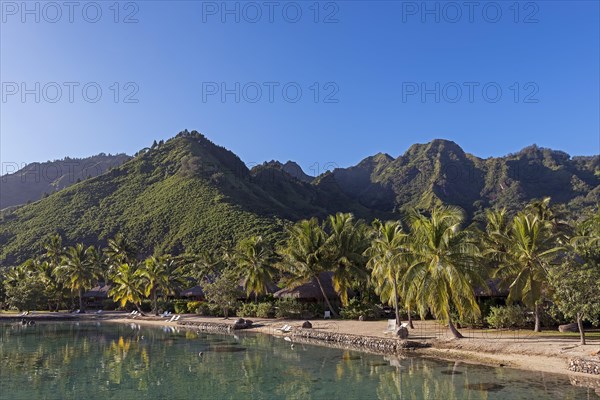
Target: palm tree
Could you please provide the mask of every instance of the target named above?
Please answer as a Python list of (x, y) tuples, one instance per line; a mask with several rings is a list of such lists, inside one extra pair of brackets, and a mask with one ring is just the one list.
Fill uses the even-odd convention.
[(135, 276), (141, 278), (144, 289), (144, 296), (152, 296), (153, 312), (158, 316), (158, 308), (157, 299), (159, 290), (164, 296), (175, 293), (176, 284), (181, 282), (181, 270), (177, 265), (176, 261), (169, 255), (154, 257), (149, 257), (136, 271)]
[(126, 263), (119, 265), (112, 277), (113, 285), (108, 294), (114, 299), (112, 300), (119, 302), (121, 307), (125, 307), (128, 302), (132, 303), (140, 313), (143, 313), (139, 306), (141, 302), (143, 294), (143, 281), (137, 273), (138, 265)]
[(42, 281), (47, 289), (46, 291), (48, 296), (49, 301), (53, 299), (55, 306), (55, 311), (58, 311), (63, 295), (64, 287), (59, 279), (56, 279), (55, 273), (56, 269), (61, 263), (61, 261), (65, 253), (62, 237), (58, 234), (55, 234), (48, 237), (45, 241), (43, 245), (46, 252), (42, 257), (44, 261), (44, 264), (38, 266), (38, 272)]
[(236, 247), (233, 257), (234, 262), (239, 273), (243, 280), (243, 284), (248, 298), (253, 291), (256, 303), (258, 296), (267, 293), (270, 285), (273, 283), (273, 278), (275, 274), (275, 268), (272, 266), (273, 262), (273, 253), (271, 249), (261, 236), (252, 236), (250, 238), (240, 241)]
[(408, 268), (404, 278), (407, 283), (407, 296), (416, 300), (422, 315), (428, 307), (436, 317), (448, 323), (449, 328), (456, 339), (463, 337), (453, 324), (451, 314), (452, 306), (457, 310), (460, 318), (467, 316), (479, 316), (480, 312), (474, 292), (474, 287), (485, 287), (485, 283), (476, 267), (478, 249), (469, 232), (459, 228), (465, 218), (459, 208), (448, 206), (438, 206), (432, 210), (429, 217), (415, 210), (410, 217), (411, 230), (414, 238), (413, 250), (416, 261)]
[(329, 216), (327, 226), (329, 230), (329, 235), (327, 239), (326, 246), (328, 254), (333, 270), (333, 274), (332, 281), (334, 288), (338, 294), (343, 305), (347, 305), (348, 301), (348, 289), (354, 286), (355, 282), (366, 281), (368, 275), (365, 267), (366, 261), (364, 253), (369, 246), (367, 226), (361, 221), (356, 221), (351, 213), (336, 213), (338, 214)]
[(44, 256), (53, 269), (59, 265), (65, 250), (63, 246), (63, 242), (62, 237), (58, 234), (54, 234), (47, 238), (43, 245), (46, 252)]
[(77, 244), (76, 246), (67, 248), (59, 266), (55, 270), (56, 275), (65, 285), (69, 290), (78, 292), (80, 312), (84, 312), (83, 294), (84, 290), (91, 288), (99, 275), (99, 265), (97, 265), (97, 258), (95, 254), (96, 250), (93, 246), (86, 247), (82, 244)]
[(318, 222), (317, 218), (312, 218), (309, 220), (303, 220), (290, 227), (288, 231), (288, 238), (285, 247), (280, 250), (282, 257), (282, 262), (280, 265), (283, 271), (289, 273), (291, 277), (291, 286), (297, 286), (315, 280), (320, 288), (324, 300), (332, 314), (337, 318), (337, 314), (331, 304), (326, 294), (319, 276), (320, 274), (331, 270), (327, 253), (326, 244), (327, 238), (322, 226)]
[(535, 319), (534, 332), (541, 332), (539, 303), (548, 280), (548, 268), (556, 259), (557, 253), (564, 248), (556, 245), (557, 236), (553, 231), (553, 224), (546, 220), (542, 220), (539, 216), (528, 213), (520, 213), (513, 219), (505, 260), (496, 271), (495, 275), (503, 279), (504, 284), (510, 287), (508, 301), (514, 301), (521, 300), (525, 305), (534, 309)]
[(134, 264), (137, 256), (137, 251), (134, 244), (125, 237), (122, 233), (118, 233), (113, 239), (108, 239), (107, 248), (104, 249), (104, 255), (106, 256), (107, 272), (107, 276), (110, 277), (118, 269), (121, 264), (125, 263)]
[(388, 221), (384, 223), (377, 221), (373, 224), (376, 231), (376, 236), (372, 242), (370, 247), (365, 251), (369, 258), (367, 265), (372, 272), (371, 274), (375, 283), (377, 291), (383, 301), (388, 302), (393, 301), (395, 312), (396, 322), (396, 326), (400, 326), (401, 321), (400, 318), (398, 300), (400, 292), (398, 286), (401, 279), (401, 270), (403, 266), (403, 257), (406, 253), (406, 246), (408, 237), (402, 230), (401, 224), (397, 221)]

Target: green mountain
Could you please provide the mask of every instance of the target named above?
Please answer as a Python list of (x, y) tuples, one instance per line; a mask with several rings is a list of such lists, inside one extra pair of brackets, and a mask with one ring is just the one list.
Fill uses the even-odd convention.
[(564, 152), (532, 146), (504, 157), (482, 159), (466, 153), (454, 142), (438, 139), (426, 144), (415, 144), (403, 155), (395, 159), (383, 154), (365, 159), (355, 167), (334, 170), (333, 174), (343, 192), (367, 207), (374, 207), (381, 211), (396, 211), (412, 207), (426, 208), (439, 203), (459, 205), (473, 218), (486, 208), (496, 206), (517, 210), (532, 199), (550, 196), (554, 202), (564, 204), (567, 211), (574, 211), (596, 206), (600, 201), (600, 168), (598, 156), (572, 158)]
[[(61, 160), (50, 161), (41, 163), (31, 163), (14, 172), (3, 175), (0, 180), (0, 209), (19, 205), (38, 200), (44, 196), (65, 188), (80, 181), (103, 174), (112, 168), (120, 165), (129, 160), (130, 156), (123, 154), (111, 155), (101, 154), (85, 158), (71, 158), (67, 157)], [(10, 163), (5, 163), (5, 170), (14, 166)]]
[(533, 146), (505, 157), (482, 159), (466, 153), (455, 143), (443, 140), (411, 146), (406, 153), (396, 159), (386, 154), (374, 155), (349, 168), (339, 168), (314, 178), (307, 176), (296, 163), (267, 162), (250, 170), (235, 154), (213, 143), (197, 132), (184, 131), (172, 139), (142, 150), (133, 158), (101, 175), (78, 182), (31, 204), (4, 210), (0, 216), (0, 265), (12, 265), (40, 252), (42, 239), (53, 232), (60, 232), (69, 243), (80, 242), (102, 245), (119, 231), (138, 243), (145, 255), (155, 250), (174, 253), (220, 248), (249, 235), (260, 234), (274, 241), (281, 239), (284, 226), (291, 221), (314, 216), (322, 217), (338, 211), (352, 212), (365, 219), (398, 217), (398, 212), (410, 206), (426, 207), (439, 202), (460, 205), (473, 218), (487, 207), (498, 205), (515, 210), (531, 199), (550, 196), (574, 217), (585, 208), (595, 207), (600, 201), (600, 167), (598, 157), (570, 157), (565, 153)]

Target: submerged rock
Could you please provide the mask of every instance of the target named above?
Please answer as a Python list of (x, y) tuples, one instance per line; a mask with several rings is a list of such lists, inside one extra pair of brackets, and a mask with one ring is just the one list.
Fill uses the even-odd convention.
[(442, 373), (440, 374), (447, 375), (459, 375), (464, 373), (460, 371), (449, 370), (445, 370), (440, 372)]
[(470, 390), (474, 390), (492, 392), (496, 392), (502, 390), (505, 386), (500, 384), (494, 383), (477, 383), (473, 384), (468, 384), (464, 387)]

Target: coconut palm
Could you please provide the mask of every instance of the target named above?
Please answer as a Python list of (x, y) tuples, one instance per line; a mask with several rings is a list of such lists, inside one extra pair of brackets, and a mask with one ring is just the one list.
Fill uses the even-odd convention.
[(371, 272), (376, 291), (384, 302), (392, 302), (395, 310), (396, 326), (400, 326), (400, 318), (398, 300), (400, 293), (399, 286), (399, 282), (402, 278), (402, 268), (406, 266), (403, 261), (407, 251), (407, 245), (408, 235), (402, 231), (401, 224), (397, 221), (389, 221), (382, 223), (375, 221), (374, 226), (376, 231), (376, 235), (372, 242), (370, 247), (365, 252), (369, 257), (367, 265)]
[(436, 317), (448, 323), (449, 328), (455, 338), (463, 338), (462, 334), (456, 329), (452, 320), (451, 311), (454, 306), (461, 319), (467, 316), (479, 317), (480, 312), (474, 292), (474, 287), (486, 287), (476, 264), (478, 249), (469, 231), (459, 229), (465, 217), (459, 208), (447, 206), (437, 206), (427, 216), (415, 210), (410, 217), (411, 232), (413, 236), (413, 252), (416, 260), (408, 269), (403, 278), (407, 283), (407, 296), (416, 300), (422, 315), (428, 307)]
[(46, 252), (42, 255), (42, 259), (46, 264), (38, 264), (37, 269), (41, 279), (45, 286), (49, 301), (54, 301), (56, 312), (58, 310), (63, 297), (64, 286), (60, 280), (56, 278), (56, 269), (61, 263), (61, 261), (65, 253), (65, 249), (62, 238), (58, 233), (50, 236), (44, 241), (43, 246)]
[(59, 266), (55, 269), (55, 273), (59, 280), (69, 289), (78, 293), (80, 312), (85, 312), (83, 300), (83, 292), (92, 287), (95, 281), (98, 277), (100, 273), (100, 269), (97, 263), (96, 250), (93, 246), (86, 247), (82, 244), (77, 244), (76, 246), (67, 248)]
[(139, 312), (143, 314), (139, 305), (141, 302), (144, 291), (143, 286), (143, 281), (137, 272), (139, 265), (125, 263), (118, 266), (112, 277), (113, 285), (108, 294), (112, 297), (114, 301), (119, 302), (121, 307), (124, 307), (129, 302), (133, 304)]
[(319, 276), (320, 274), (331, 270), (326, 247), (327, 238), (324, 230), (315, 217), (308, 220), (304, 220), (297, 223), (288, 229), (288, 238), (286, 244), (280, 251), (282, 257), (282, 261), (280, 265), (283, 271), (290, 275), (290, 286), (298, 286), (314, 280), (317, 282), (324, 300), (332, 314), (337, 317), (337, 314), (330, 302), (326, 294)]
[(542, 220), (539, 216), (522, 212), (513, 219), (505, 260), (496, 271), (495, 275), (503, 279), (504, 284), (510, 288), (508, 301), (522, 301), (525, 305), (534, 309), (535, 321), (534, 332), (541, 332), (540, 319), (540, 302), (545, 286), (548, 281), (548, 268), (555, 262), (557, 253), (564, 248), (557, 245), (557, 236), (554, 232), (552, 223), (546, 220)]
[(59, 265), (65, 250), (63, 246), (63, 242), (62, 237), (58, 234), (54, 234), (47, 238), (43, 245), (46, 252), (44, 255), (44, 257), (48, 262), (52, 268), (56, 268)]
[(121, 264), (126, 263), (132, 264), (136, 261), (137, 251), (134, 244), (121, 233), (118, 233), (114, 238), (108, 240), (107, 246), (104, 250), (104, 254), (106, 258), (107, 270), (107, 276), (110, 277), (118, 269)]
[(273, 252), (266, 241), (260, 236), (253, 236), (247, 239), (241, 240), (237, 245), (233, 254), (233, 259), (237, 270), (243, 280), (243, 285), (246, 291), (248, 298), (253, 291), (256, 302), (259, 295), (267, 294), (270, 285), (272, 285), (274, 276), (276, 271), (273, 266)]
[(221, 256), (216, 255), (215, 253), (204, 250), (197, 254), (184, 254), (176, 257), (177, 262), (181, 265), (183, 271), (186, 276), (200, 283), (205, 280), (209, 281), (218, 275), (219, 272), (226, 268), (226, 263)]
[(367, 226), (360, 220), (356, 221), (351, 213), (336, 213), (338, 214), (329, 216), (327, 226), (329, 233), (326, 244), (328, 254), (333, 270), (332, 284), (338, 294), (343, 305), (347, 305), (348, 301), (348, 289), (353, 286), (355, 282), (366, 281), (368, 275), (365, 267), (366, 261), (364, 253), (369, 246), (369, 240)]
[(136, 271), (135, 275), (141, 279), (141, 283), (144, 289), (144, 294), (146, 297), (151, 296), (153, 308), (153, 312), (158, 316), (158, 310), (157, 299), (159, 290), (164, 296), (174, 294), (177, 284), (181, 283), (181, 270), (174, 259), (169, 255), (155, 257), (148, 257), (145, 261)]

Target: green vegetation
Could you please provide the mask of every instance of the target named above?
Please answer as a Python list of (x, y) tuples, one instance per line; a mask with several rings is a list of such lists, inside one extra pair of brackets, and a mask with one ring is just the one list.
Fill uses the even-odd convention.
[(492, 327), (497, 329), (506, 328), (524, 328), (527, 324), (527, 319), (523, 307), (516, 305), (510, 305), (503, 307), (491, 307), (489, 315), (486, 318), (487, 323)]
[[(490, 279), (509, 291), (508, 305), (518, 305), (535, 314), (535, 330), (541, 330), (543, 311), (550, 302), (566, 317), (577, 320), (584, 340), (582, 320), (598, 321), (600, 218), (597, 206), (600, 195), (600, 181), (598, 157), (571, 158), (563, 153), (532, 147), (507, 157), (482, 160), (465, 153), (453, 142), (437, 140), (425, 145), (415, 145), (397, 160), (383, 153), (366, 159), (354, 167), (330, 171), (312, 180), (294, 169), (294, 165), (270, 162), (249, 170), (238, 157), (198, 133), (185, 131), (167, 142), (158, 143), (105, 174), (84, 180), (24, 207), (2, 211), (0, 225), (1, 297), (8, 306), (22, 310), (34, 308), (60, 309), (79, 297), (79, 309), (84, 312), (83, 293), (100, 282), (113, 285), (109, 296), (121, 305), (147, 309), (156, 314), (178, 290), (198, 284), (204, 288), (208, 303), (177, 303), (178, 311), (217, 315), (317, 315), (316, 308), (287, 298), (276, 303), (261, 300), (275, 284), (289, 288), (314, 281), (331, 315), (348, 318), (374, 316), (376, 300), (394, 306), (398, 324), (403, 314), (431, 315), (448, 324), (455, 337), (462, 337), (456, 326), (466, 321), (502, 326), (513, 323), (512, 308), (492, 310), (491, 320), (474, 294), (484, 292)], [(242, 290), (256, 304), (239, 306)], [(331, 280), (335, 295), (326, 293), (324, 279)], [(552, 205), (547, 194), (557, 195)]]
[[(382, 312), (371, 300), (376, 293), (382, 302), (394, 305), (398, 324), (401, 313), (409, 315), (417, 309), (422, 318), (429, 314), (446, 323), (456, 338), (463, 337), (454, 324), (466, 321), (482, 320), (495, 328), (521, 327), (529, 323), (525, 313), (532, 311), (535, 316), (535, 332), (541, 329), (541, 309), (550, 300), (565, 317), (575, 319), (580, 326), (581, 342), (585, 343), (582, 320), (598, 323), (600, 308), (597, 294), (600, 287), (599, 211), (573, 225), (557, 219), (548, 199), (530, 204), (509, 221), (504, 210), (487, 213), (487, 225), (482, 229), (472, 225), (463, 229), (464, 213), (455, 207), (438, 206), (427, 211), (413, 209), (403, 221), (374, 222), (371, 228), (351, 215), (340, 213), (321, 221), (315, 218), (301, 221), (288, 228), (286, 241), (282, 242), (272, 251), (273, 244), (253, 236), (239, 241), (234, 247), (224, 246), (215, 251), (192, 254), (150, 256), (140, 261), (135, 244), (119, 234), (102, 250), (80, 244), (62, 248), (62, 238), (56, 235), (49, 237), (40, 256), (8, 270), (2, 276), (4, 303), (11, 307), (23, 310), (41, 307), (56, 309), (68, 302), (72, 293), (79, 297), (80, 310), (83, 311), (82, 292), (103, 281), (112, 285), (109, 295), (124, 308), (129, 302), (141, 312), (143, 303), (157, 315), (159, 311), (159, 293), (165, 305), (165, 299), (186, 285), (200, 284), (203, 288), (208, 302), (174, 301), (175, 312), (194, 312), (204, 315), (297, 318), (320, 315), (322, 306), (287, 298), (258, 302), (273, 282), (293, 286), (311, 281), (317, 282), (324, 303), (335, 317), (339, 311), (325, 291), (322, 279), (330, 279), (343, 307), (340, 314), (344, 318), (377, 318)], [(487, 314), (482, 316), (475, 292), (485, 291), (487, 278), (495, 276), (509, 288), (508, 307), (489, 307), (488, 303), (482, 305)], [(240, 303), (243, 286), (247, 295), (255, 293), (255, 303)]]
[(48, 189), (49, 196), (27, 205), (5, 209), (0, 212), (0, 265), (4, 267), (19, 264), (36, 255), (46, 236), (52, 233), (61, 233), (66, 245), (84, 244), (103, 248), (118, 232), (126, 232), (128, 239), (139, 244), (142, 256), (215, 251), (227, 242), (231, 247), (244, 238), (260, 235), (266, 242), (277, 243), (284, 239), (285, 228), (292, 222), (315, 216), (322, 219), (338, 212), (350, 213), (367, 221), (396, 219), (413, 208), (427, 209), (442, 204), (458, 206), (465, 210), (466, 222), (483, 220), (487, 209), (506, 207), (508, 219), (533, 199), (551, 196), (562, 219), (575, 221), (579, 215), (592, 210), (600, 200), (600, 165), (598, 157), (570, 157), (564, 153), (532, 146), (509, 156), (483, 160), (465, 153), (456, 143), (442, 140), (412, 146), (405, 154), (395, 159), (385, 154), (368, 157), (352, 168), (337, 168), (310, 180), (294, 163), (269, 162), (249, 170), (239, 158), (229, 151), (212, 143), (199, 133), (184, 131), (172, 139), (142, 150), (133, 158), (121, 165), (104, 168), (105, 173), (79, 182), (57, 191)]

